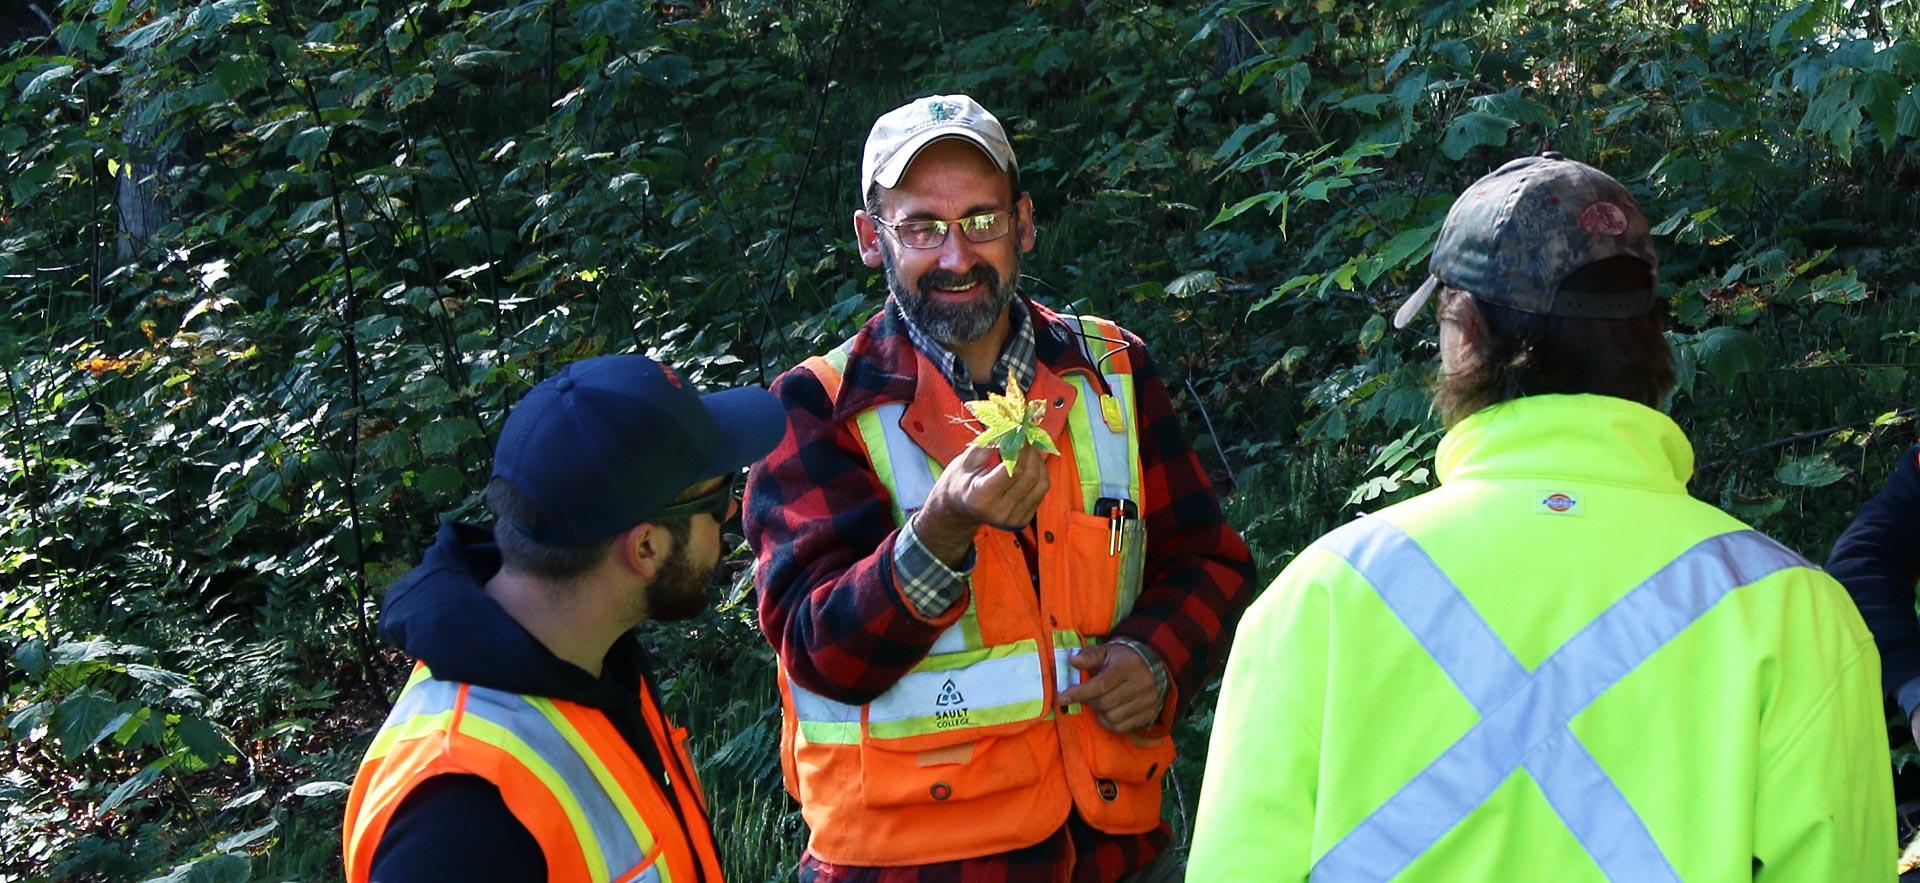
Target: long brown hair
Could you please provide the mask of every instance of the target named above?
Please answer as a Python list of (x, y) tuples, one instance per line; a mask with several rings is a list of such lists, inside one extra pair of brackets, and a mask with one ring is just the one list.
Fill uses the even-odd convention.
[[(1436, 377), (1435, 400), (1448, 427), (1486, 407), (1525, 396), (1551, 394), (1597, 394), (1621, 398), (1658, 408), (1677, 382), (1672, 351), (1663, 334), (1665, 322), (1664, 302), (1657, 298), (1650, 313), (1627, 319), (1590, 319), (1534, 314), (1486, 302), (1461, 289), (1443, 288), (1439, 293), (1439, 319), (1457, 324), (1466, 352), (1453, 372), (1441, 369)], [(1629, 286), (1645, 285), (1646, 266), (1631, 258), (1614, 258), (1584, 268), (1562, 283), (1564, 287), (1585, 291), (1630, 290)]]

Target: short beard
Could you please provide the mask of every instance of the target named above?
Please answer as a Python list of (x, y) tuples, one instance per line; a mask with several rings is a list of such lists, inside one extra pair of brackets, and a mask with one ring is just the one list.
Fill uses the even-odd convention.
[[(961, 346), (981, 339), (993, 328), (1018, 291), (1019, 265), (1016, 255), (1012, 276), (1003, 281), (994, 267), (983, 261), (964, 275), (936, 269), (927, 271), (920, 277), (918, 291), (909, 289), (899, 277), (893, 250), (882, 238), (881, 242), (885, 276), (890, 293), (916, 325), (937, 342), (946, 346)], [(991, 295), (987, 301), (976, 304), (943, 304), (931, 297), (930, 291), (937, 286), (963, 285), (984, 282)], [(960, 235), (958, 229), (952, 229), (948, 235)]]
[(702, 567), (695, 564), (688, 553), (688, 531), (682, 526), (681, 530), (668, 529), (675, 542), (675, 549), (656, 574), (655, 578), (644, 590), (646, 601), (646, 618), (659, 621), (679, 621), (696, 617), (709, 606), (709, 585), (714, 569), (712, 564)]

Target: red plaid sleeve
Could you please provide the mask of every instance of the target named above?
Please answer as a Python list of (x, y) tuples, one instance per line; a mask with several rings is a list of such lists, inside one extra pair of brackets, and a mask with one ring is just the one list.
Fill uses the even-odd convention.
[(746, 494), (744, 528), (758, 559), (755, 573), (760, 627), (793, 679), (809, 690), (843, 703), (862, 704), (879, 696), (922, 659), (940, 632), (958, 618), (968, 601), (957, 603), (936, 621), (920, 618), (901, 597), (893, 573), (895, 528), (889, 495), (870, 467), (851, 426), (832, 422), (833, 406), (818, 378), (802, 367), (779, 376), (771, 389), (787, 409), (789, 431), (772, 453), (750, 471)]
[(1139, 415), (1144, 494), (1151, 504), (1144, 516), (1147, 538), (1142, 591), (1129, 616), (1118, 624), (1113, 634), (1138, 640), (1158, 653), (1171, 674), (1178, 708), (1184, 708), (1217, 666), (1229, 646), (1232, 630), (1251, 600), (1254, 570), (1249, 549), (1243, 539), (1227, 524), (1217, 496), (1174, 413), (1170, 397), (1143, 343), (1128, 331)]

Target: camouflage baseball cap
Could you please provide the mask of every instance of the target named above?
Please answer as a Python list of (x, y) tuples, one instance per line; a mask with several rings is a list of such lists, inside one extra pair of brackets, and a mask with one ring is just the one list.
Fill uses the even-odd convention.
[[(1514, 160), (1476, 181), (1452, 204), (1429, 261), (1430, 278), (1395, 313), (1395, 328), (1405, 328), (1441, 284), (1468, 291), (1481, 300), (1531, 313), (1586, 318), (1626, 318), (1641, 315), (1652, 309), (1658, 264), (1647, 221), (1629, 192), (1613, 178), (1593, 167), (1551, 152)], [(1639, 259), (1649, 267), (1644, 291), (1602, 293), (1561, 290), (1561, 283), (1577, 270), (1598, 261), (1623, 256)]]

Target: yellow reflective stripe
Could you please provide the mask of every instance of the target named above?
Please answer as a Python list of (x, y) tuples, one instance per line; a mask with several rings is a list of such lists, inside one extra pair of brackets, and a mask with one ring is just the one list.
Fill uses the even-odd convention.
[(800, 720), (798, 724), (799, 734), (809, 742), (815, 744), (829, 744), (852, 745), (860, 743), (860, 726), (858, 722), (833, 722)]
[(894, 489), (893, 470), (891, 458), (877, 411), (870, 409), (858, 414), (854, 420), (878, 479), (889, 493), (896, 526), (905, 523), (905, 515)]
[(824, 354), (822, 358), (838, 372), (844, 375), (850, 354), (852, 341), (850, 339)]
[(815, 744), (857, 744), (860, 740), (861, 707), (832, 700), (810, 691), (788, 677), (786, 681), (791, 698), (792, 710), (802, 737)]
[(366, 756), (368, 760), (378, 759), (388, 754), (396, 743), (419, 738), (447, 729), (454, 715), (452, 709), (427, 715), (414, 715), (398, 725), (391, 724), (383, 728), (377, 735)]
[(616, 778), (578, 730), (556, 707), (551, 700), (541, 697), (525, 696), (526, 701), (553, 725), (555, 729), (584, 761), (594, 777), (634, 836), (643, 854), (649, 854), (655, 849), (655, 842), (648, 827)]
[(1082, 496), (1082, 511), (1092, 513), (1102, 493), (1102, 478), (1091, 426), (1087, 416), (1087, 402), (1099, 395), (1088, 379), (1076, 373), (1072, 378), (1081, 401), (1069, 411), (1067, 419), (1070, 442), (1079, 478)]
[(397, 698), (381, 730), (367, 754), (368, 759), (383, 757), (397, 741), (419, 737), (436, 728), (442, 728), (451, 717), (459, 695), (460, 684), (430, 679), (425, 666), (417, 668)]
[(567, 816), (571, 828), (580, 842), (593, 883), (606, 883), (610, 879), (601, 847), (583, 808), (562, 777), (549, 762), (508, 729), (494, 722), (470, 713), (463, 715), (460, 728), (461, 734), (501, 749), (513, 757), (545, 785)]

